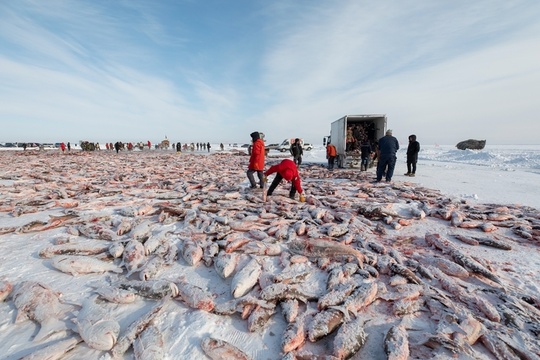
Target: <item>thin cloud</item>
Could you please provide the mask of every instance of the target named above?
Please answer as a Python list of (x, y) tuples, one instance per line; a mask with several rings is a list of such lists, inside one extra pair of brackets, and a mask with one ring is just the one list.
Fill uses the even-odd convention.
[(192, 2), (120, 2), (106, 3), (21, 1), (0, 3), (0, 96), (4, 105), (0, 108), (0, 124), (5, 130), (0, 141), (42, 140), (55, 141), (59, 137), (92, 138), (96, 141), (110, 141), (124, 135), (133, 141), (148, 137), (155, 143), (166, 136), (183, 141), (243, 142), (253, 130), (265, 131), (268, 142), (277, 142), (292, 134), (316, 143), (329, 132), (330, 122), (346, 114), (386, 113), (394, 133), (406, 136), (413, 131), (426, 143), (453, 143), (467, 137), (486, 137), (490, 143), (538, 143), (536, 132), (522, 130), (540, 127), (536, 118), (540, 110), (534, 95), (540, 92), (539, 27), (540, 3), (531, 0), (466, 2), (371, 2), (343, 1), (338, 4), (313, 1), (254, 3), (245, 6)]

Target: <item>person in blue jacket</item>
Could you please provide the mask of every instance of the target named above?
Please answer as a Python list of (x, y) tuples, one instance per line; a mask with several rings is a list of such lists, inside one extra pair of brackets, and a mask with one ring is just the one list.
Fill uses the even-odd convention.
[(392, 178), (397, 158), (396, 154), (399, 149), (399, 143), (397, 139), (392, 136), (392, 130), (387, 130), (386, 135), (379, 140), (379, 152), (377, 169), (376, 174), (376, 181), (380, 182), (382, 179), (384, 173), (386, 182), (390, 182)]

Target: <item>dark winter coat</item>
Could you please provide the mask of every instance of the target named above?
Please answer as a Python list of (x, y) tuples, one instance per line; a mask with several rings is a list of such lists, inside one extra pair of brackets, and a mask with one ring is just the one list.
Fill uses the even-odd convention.
[(370, 144), (368, 143), (363, 143), (360, 148), (361, 154), (361, 158), (365, 159), (370, 157), (371, 151), (372, 153), (372, 148)]
[(290, 151), (294, 158), (296, 158), (303, 155), (303, 149), (301, 143), (297, 142), (299, 143), (293, 143), (290, 148)]
[(418, 159), (418, 154), (420, 150), (420, 145), (418, 141), (416, 141), (416, 137), (415, 135), (411, 135), (410, 137), (409, 135), (409, 144), (407, 150), (407, 162), (412, 163), (416, 163)]
[(383, 159), (391, 157), (395, 157), (396, 154), (399, 149), (399, 143), (397, 139), (391, 135), (386, 135), (380, 139), (379, 142), (378, 146), (379, 148), (380, 158)]

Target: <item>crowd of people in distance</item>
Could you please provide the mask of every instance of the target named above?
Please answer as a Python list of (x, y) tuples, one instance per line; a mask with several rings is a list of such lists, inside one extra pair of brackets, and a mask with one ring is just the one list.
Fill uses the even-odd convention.
[[(293, 199), (298, 191), (301, 201), (305, 200), (301, 185), (301, 181), (298, 169), (302, 163), (303, 147), (300, 139), (296, 138), (289, 148), (292, 159), (286, 159), (264, 171), (265, 165), (265, 145), (260, 133), (256, 131), (250, 134), (252, 142), (249, 148), (250, 157), (247, 174), (251, 189), (264, 188), (268, 176), (275, 173), (275, 177), (268, 190), (267, 195), (271, 196), (276, 187), (284, 180), (291, 183), (289, 195)], [(374, 124), (369, 122), (360, 124), (353, 124), (347, 128), (346, 141), (346, 152), (355, 151), (360, 154), (360, 171), (366, 171), (377, 159), (376, 176), (375, 182), (381, 182), (384, 176), (385, 182), (391, 182), (393, 176), (397, 158), (396, 154), (399, 149), (399, 141), (393, 135), (392, 130), (387, 130), (384, 136), (377, 141), (370, 141), (374, 136)], [(403, 175), (412, 177), (416, 175), (418, 156), (421, 147), (415, 134), (408, 136), (409, 143), (406, 154), (407, 172)], [(210, 152), (211, 146), (209, 142), (186, 143), (182, 144), (181, 142), (171, 143), (167, 140), (165, 144), (177, 152), (188, 151), (205, 151)], [(125, 150), (130, 151), (136, 148), (141, 150), (153, 148), (151, 142), (140, 142), (136, 144), (118, 141), (114, 143), (105, 143), (106, 150), (119, 152)], [(326, 149), (326, 155), (329, 170), (333, 171), (336, 166), (338, 152), (334, 144), (328, 142)], [(81, 149), (91, 151), (100, 150), (100, 144), (86, 141), (80, 142)], [(71, 151), (71, 142), (62, 142), (59, 146), (62, 152)], [(155, 145), (156, 149), (163, 149), (164, 141), (162, 143)], [(224, 144), (220, 143), (219, 147), (222, 152), (224, 149)], [(27, 144), (22, 144), (25, 151)], [(258, 182), (254, 179), (257, 174)]]

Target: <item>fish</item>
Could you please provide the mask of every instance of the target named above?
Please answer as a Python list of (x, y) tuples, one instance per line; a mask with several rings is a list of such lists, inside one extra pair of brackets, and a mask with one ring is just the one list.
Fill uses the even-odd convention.
[(126, 276), (127, 278), (133, 273), (139, 271), (143, 267), (147, 260), (145, 253), (145, 249), (142, 243), (136, 240), (130, 240), (125, 246), (122, 256), (122, 263), (125, 267), (128, 272)]
[(128, 219), (123, 219), (117, 227), (116, 231), (116, 235), (121, 236), (130, 232), (133, 228), (135, 224), (136, 223), (132, 220)]
[(133, 347), (135, 358), (137, 360), (153, 360), (164, 359), (166, 355), (163, 348), (164, 346), (164, 338), (162, 333), (152, 321), (135, 339), (133, 343)]
[(309, 317), (307, 311), (301, 315), (297, 317), (294, 321), (288, 323), (286, 328), (282, 337), (281, 346), (283, 353), (288, 353), (297, 349), (301, 347), (305, 343), (307, 336), (306, 322)]
[(493, 239), (489, 238), (480, 238), (474, 237), (474, 241), (475, 240), (481, 245), (489, 246), (492, 247), (504, 250), (512, 250), (512, 246), (509, 244), (500, 240)]
[(454, 262), (448, 260), (444, 258), (436, 257), (425, 257), (419, 260), (425, 265), (431, 265), (438, 268), (446, 274), (452, 276), (461, 278), (465, 278), (469, 277), (469, 272), (464, 268), (460, 265)]
[(106, 240), (111, 241), (116, 239), (117, 235), (114, 231), (102, 224), (98, 223), (88, 223), (90, 224), (79, 225), (78, 228), (79, 233), (86, 237), (91, 239)]
[(131, 238), (138, 241), (143, 242), (149, 238), (151, 234), (154, 224), (152, 221), (148, 220), (144, 220), (133, 228), (130, 233)]
[(250, 241), (238, 249), (245, 254), (250, 254), (262, 256), (276, 256), (281, 254), (282, 249), (280, 244), (272, 244), (261, 241)]
[(424, 304), (422, 300), (406, 298), (402, 298), (397, 300), (393, 302), (392, 310), (393, 314), (397, 316), (403, 316), (409, 314), (413, 314), (421, 310)]
[(378, 288), (377, 282), (366, 282), (357, 287), (349, 297), (344, 301), (343, 305), (331, 307), (332, 309), (336, 309), (342, 311), (345, 317), (348, 318), (350, 312), (356, 315), (359, 311), (367, 307), (377, 299)]
[(120, 324), (110, 316), (101, 306), (96, 303), (97, 295), (96, 295), (89, 298), (85, 299), (79, 312), (76, 319), (74, 321), (77, 326), (77, 330), (81, 337), (88, 346), (94, 349), (105, 351), (110, 350), (116, 342), (120, 331)]
[(183, 258), (188, 264), (192, 266), (196, 266), (201, 260), (203, 256), (203, 248), (195, 241), (187, 238), (183, 238), (183, 244), (181, 254)]
[(73, 276), (77, 276), (81, 274), (112, 272), (118, 273), (122, 273), (123, 269), (112, 263), (100, 260), (89, 256), (71, 255), (56, 255), (51, 260), (51, 265), (62, 272), (70, 274)]
[(395, 274), (396, 274), (400, 275), (404, 277), (409, 281), (415, 284), (421, 284), (423, 283), (421, 279), (419, 278), (409, 269), (406, 266), (398, 264), (394, 262), (390, 262), (390, 270)]
[(309, 325), (307, 330), (308, 338), (310, 342), (315, 342), (326, 336), (331, 333), (343, 323), (345, 316), (342, 311), (335, 310), (330, 308), (331, 309), (324, 310), (316, 314), (315, 315)]
[(402, 324), (391, 326), (386, 334), (384, 340), (384, 350), (387, 356), (388, 360), (405, 360), (409, 359), (410, 352), (407, 332), (405, 328)]
[(10, 282), (6, 280), (0, 280), (0, 302), (3, 302), (11, 293), (13, 289), (13, 284)]
[(72, 336), (70, 337), (53, 343), (37, 350), (32, 352), (32, 353), (19, 359), (22, 360), (56, 360), (65, 359), (64, 355), (71, 351), (73, 349), (80, 343), (84, 340), (78, 336)]
[(261, 290), (260, 294), (260, 298), (266, 301), (283, 301), (289, 299), (296, 299), (301, 301), (305, 303), (309, 300), (317, 299), (319, 295), (312, 290), (306, 288), (303, 283), (296, 284), (276, 283), (265, 287)]
[(476, 261), (459, 250), (452, 245), (448, 240), (444, 239), (438, 234), (426, 234), (425, 237), (426, 242), (440, 250), (449, 254), (453, 258), (456, 263), (473, 272), (481, 275), (501, 285), (501, 280), (491, 272), (484, 267)]
[(94, 291), (98, 294), (104, 299), (110, 302), (121, 304), (125, 304), (132, 303), (136, 300), (136, 296), (133, 292), (110, 286), (104, 286), (100, 287), (94, 289)]
[(265, 307), (257, 306), (250, 314), (247, 320), (247, 327), (249, 332), (261, 332), (269, 324), (269, 320), (275, 313), (275, 306), (269, 309)]
[(66, 324), (59, 319), (66, 311), (65, 307), (60, 301), (60, 294), (43, 283), (32, 281), (22, 281), (15, 286), (12, 292), (12, 299), (17, 311), (15, 323), (19, 323), (28, 319), (33, 320), (40, 324), (40, 329), (34, 338), (34, 341), (38, 342), (42, 341), (51, 335), (58, 332), (67, 330)]
[(341, 255), (348, 255), (353, 256), (358, 259), (359, 264), (365, 263), (365, 256), (358, 250), (348, 245), (342, 244), (329, 239), (315, 239), (311, 238), (306, 240), (298, 239), (288, 242), (288, 248), (292, 253), (302, 255), (309, 257), (329, 257)]
[(193, 285), (188, 282), (184, 276), (181, 276), (176, 282), (178, 293), (177, 297), (183, 302), (190, 307), (196, 309), (203, 310), (208, 312), (212, 311), (215, 306), (214, 298), (211, 293), (197, 286)]
[(326, 309), (331, 306), (335, 306), (341, 304), (354, 291), (357, 285), (353, 281), (349, 281), (344, 283), (339, 284), (318, 299), (317, 307), (320, 311)]
[(505, 342), (500, 340), (496, 335), (489, 332), (485, 332), (480, 338), (481, 343), (485, 346), (485, 348), (493, 354), (497, 359), (512, 360), (518, 360), (523, 359), (514, 353), (508, 346)]
[(48, 223), (43, 221), (38, 220), (34, 220), (16, 229), (15, 232), (20, 234), (33, 232), (42, 231)]
[(114, 258), (118, 258), (122, 256), (123, 254), (124, 248), (125, 248), (123, 243), (118, 241), (111, 243), (111, 244), (108, 249), (109, 254)]
[(39, 257), (44, 258), (51, 258), (56, 255), (97, 255), (108, 251), (110, 245), (104, 244), (98, 244), (76, 243), (68, 243), (62, 244), (49, 246), (42, 249), (38, 252)]
[(297, 317), (299, 312), (299, 303), (297, 299), (286, 299), (280, 303), (283, 315), (288, 324), (289, 323), (293, 322)]
[(161, 279), (156, 280), (139, 281), (135, 280), (119, 280), (111, 285), (121, 289), (130, 291), (140, 296), (151, 299), (162, 299), (168, 297), (174, 298), (179, 295), (179, 290), (177, 286), (174, 282)]
[(481, 322), (476, 319), (470, 314), (467, 313), (465, 319), (461, 320), (459, 324), (460, 329), (462, 329), (462, 332), (453, 332), (453, 339), (459, 344), (463, 344), (474, 345), (480, 337), (485, 331), (485, 329)]
[(123, 358), (123, 356), (140, 333), (158, 316), (162, 313), (170, 301), (170, 297), (166, 297), (153, 306), (146, 314), (139, 318), (128, 326), (125, 331), (121, 334), (116, 343), (110, 351), (111, 356), (115, 359)]
[(355, 319), (344, 323), (338, 330), (333, 342), (333, 356), (339, 359), (348, 359), (354, 355), (363, 347), (367, 340), (367, 335), (364, 330), (365, 321), (363, 318), (359, 317)]
[(234, 298), (240, 297), (248, 293), (257, 283), (260, 276), (262, 272), (262, 268), (260, 263), (258, 259), (254, 257), (241, 269), (234, 275), (231, 281), (231, 292)]
[(289, 284), (303, 282), (310, 278), (313, 272), (313, 269), (308, 268), (302, 263), (293, 263), (292, 265), (286, 268), (282, 272), (278, 273), (273, 276), (273, 282), (279, 282)]
[(343, 223), (341, 224), (331, 224), (331, 225), (327, 227), (326, 231), (328, 236), (332, 238), (336, 238), (341, 236), (344, 235), (349, 232), (349, 227), (348, 223)]
[(244, 352), (235, 346), (228, 342), (224, 340), (214, 338), (209, 336), (204, 338), (201, 342), (201, 348), (208, 357), (213, 360), (221, 360), (225, 359), (230, 360), (249, 360), (253, 359)]
[(219, 276), (225, 279), (229, 277), (235, 270), (239, 260), (239, 255), (235, 253), (228, 253), (222, 250), (221, 250), (214, 261), (214, 268)]
[(162, 257), (158, 256), (153, 256), (144, 264), (140, 270), (139, 275), (140, 280), (148, 280), (154, 278), (163, 271), (166, 266), (168, 266), (167, 262)]
[(217, 255), (219, 253), (220, 249), (218, 244), (214, 242), (209, 242), (203, 249), (203, 257), (202, 259), (205, 265), (208, 267), (212, 266), (214, 259)]

